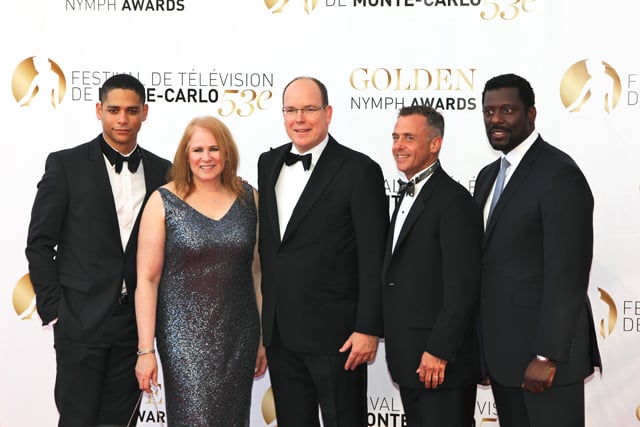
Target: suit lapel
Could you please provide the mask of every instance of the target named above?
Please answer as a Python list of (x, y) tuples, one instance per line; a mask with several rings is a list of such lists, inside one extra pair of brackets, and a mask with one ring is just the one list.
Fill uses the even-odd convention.
[(276, 156), (274, 160), (270, 160), (264, 163), (269, 169), (265, 171), (265, 175), (266, 181), (264, 187), (259, 188), (260, 194), (260, 198), (261, 210), (267, 218), (265, 226), (270, 227), (279, 241), (281, 236), (279, 224), (277, 203), (275, 189), (276, 184), (284, 163), (285, 154), (291, 149), (291, 142), (273, 151), (270, 155)]
[(156, 171), (156, 166), (157, 166), (146, 152), (147, 151), (140, 148), (142, 155), (142, 162), (144, 171), (145, 185), (145, 198), (143, 204), (144, 205), (150, 196), (161, 184), (158, 183), (158, 171)]
[(434, 193), (440, 180), (445, 173), (440, 166), (428, 180), (418, 195), (409, 212), (402, 226), (395, 246), (397, 251), (392, 252), (394, 230), (396, 226), (397, 214), (401, 204), (400, 202), (394, 211), (390, 226), (385, 249), (385, 257), (383, 263), (383, 280), (395, 254), (400, 250), (403, 243), (414, 226), (416, 222), (427, 208), (427, 203)]
[(100, 136), (89, 143), (88, 148), (89, 174), (93, 178), (88, 181), (93, 183), (94, 193), (97, 204), (97, 211), (99, 215), (103, 215), (112, 230), (111, 232), (114, 237), (121, 241), (119, 226), (113, 192), (106, 167), (100, 144)]
[(444, 172), (440, 166), (428, 180), (424, 185), (417, 198), (413, 204), (404, 222), (400, 231), (396, 245), (396, 249), (400, 247), (405, 239), (409, 234), (415, 223), (422, 214), (425, 209), (429, 199), (431, 198)]
[[(488, 221), (485, 232), (485, 243), (487, 242), (492, 233), (498, 219), (501, 213), (515, 195), (518, 188), (529, 174), (534, 163), (537, 158), (542, 147), (542, 140), (539, 136), (534, 143), (525, 154), (509, 180), (505, 186), (501, 195)], [(486, 201), (486, 196), (484, 200)]]
[(487, 175), (486, 179), (477, 186), (474, 190), (474, 198), (481, 209), (485, 206), (487, 200), (492, 186), (496, 179), (500, 166), (500, 157), (488, 166)]
[(395, 206), (394, 211), (392, 215), (388, 231), (385, 247), (385, 251), (384, 255), (382, 273), (383, 271), (383, 281), (387, 271), (390, 262), (392, 253), (393, 239), (395, 227), (399, 209), (403, 199), (404, 199), (404, 194), (397, 202)]
[(152, 159), (147, 152), (147, 151), (139, 147), (142, 154), (142, 161), (144, 173), (145, 185), (145, 196), (141, 208), (138, 213), (124, 252), (127, 252), (132, 244), (132, 242), (137, 239), (133, 236), (137, 236), (140, 220), (145, 206), (148, 199), (153, 192), (165, 182), (165, 177), (162, 176), (163, 171), (158, 168), (159, 164)]
[(282, 239), (282, 242), (286, 241), (289, 237), (299, 225), (317, 201), (342, 165), (345, 160), (338, 154), (339, 148), (338, 144), (330, 135), (328, 143), (321, 155), (293, 211)]

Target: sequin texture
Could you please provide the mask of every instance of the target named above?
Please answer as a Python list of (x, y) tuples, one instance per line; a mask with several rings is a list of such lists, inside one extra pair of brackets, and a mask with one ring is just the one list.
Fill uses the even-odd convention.
[(252, 190), (247, 188), (251, 196), (243, 201), (238, 198), (223, 218), (217, 221), (204, 216), (166, 189), (160, 189), (165, 211), (166, 235), (164, 269), (159, 287), (156, 334), (158, 350), (163, 369), (168, 425), (191, 427), (235, 426), (249, 427), (251, 393), (260, 329), (251, 268), (256, 237), (256, 211)]

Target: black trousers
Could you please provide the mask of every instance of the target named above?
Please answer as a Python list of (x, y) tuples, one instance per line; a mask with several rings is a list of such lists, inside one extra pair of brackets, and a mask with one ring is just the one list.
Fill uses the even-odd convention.
[(367, 390), (367, 373), (365, 364), (359, 365), (355, 371), (345, 371), (344, 367), (348, 354), (339, 353), (336, 348), (335, 354), (315, 354), (294, 352), (285, 347), (275, 329), (271, 345), (266, 349), (271, 383), (274, 396), (277, 421), (278, 427), (319, 427), (319, 408), (321, 413), (324, 427), (365, 427), (367, 412), (366, 394)]
[(475, 425), (474, 413), (475, 409), (477, 387), (475, 383), (460, 388), (412, 389), (401, 387), (400, 392), (408, 427), (471, 427)]
[(533, 394), (518, 387), (507, 387), (498, 383), (492, 378), (492, 391), (495, 399), (500, 427), (581, 427), (585, 425), (584, 382), (561, 386), (554, 386), (541, 393)]
[[(64, 336), (64, 325), (54, 325), (54, 342), (56, 353), (57, 368), (55, 388), (55, 400), (60, 415), (58, 427), (126, 426), (135, 408), (140, 392), (135, 375), (135, 366), (137, 359), (137, 331), (134, 317), (127, 306), (117, 306), (110, 320), (104, 335), (100, 341), (94, 344), (79, 343)], [(136, 413), (133, 424), (138, 420)]]

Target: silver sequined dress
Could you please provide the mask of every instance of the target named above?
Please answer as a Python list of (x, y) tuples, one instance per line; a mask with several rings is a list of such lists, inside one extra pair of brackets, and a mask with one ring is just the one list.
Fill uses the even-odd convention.
[(156, 333), (158, 350), (163, 370), (168, 425), (190, 427), (248, 427), (253, 379), (260, 329), (251, 269), (256, 235), (256, 209), (252, 191), (248, 186), (250, 196), (243, 202), (239, 197), (223, 218), (217, 221), (204, 216), (166, 189), (160, 189), (165, 211), (166, 235), (164, 268), (159, 286)]

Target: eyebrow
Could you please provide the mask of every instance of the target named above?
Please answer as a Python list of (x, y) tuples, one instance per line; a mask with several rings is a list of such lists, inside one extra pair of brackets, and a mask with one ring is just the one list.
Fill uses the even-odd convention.
[(134, 109), (139, 109), (142, 107), (139, 105), (131, 105), (125, 106), (114, 104), (102, 104), (106, 107), (104, 108), (115, 108)]

